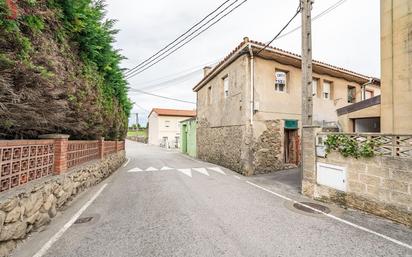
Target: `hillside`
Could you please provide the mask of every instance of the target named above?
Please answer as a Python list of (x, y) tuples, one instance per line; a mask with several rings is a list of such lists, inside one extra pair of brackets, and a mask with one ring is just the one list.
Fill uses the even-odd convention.
[(117, 31), (113, 29), (114, 21), (104, 19), (104, 5), (103, 1), (81, 0), (33, 0), (9, 1), (0, 0), (0, 138), (36, 138), (39, 134), (54, 133), (69, 133), (73, 139), (91, 139), (103, 136), (109, 139), (123, 138), (127, 131), (127, 119), (132, 105), (127, 97), (127, 84), (119, 66), (122, 56), (112, 46)]

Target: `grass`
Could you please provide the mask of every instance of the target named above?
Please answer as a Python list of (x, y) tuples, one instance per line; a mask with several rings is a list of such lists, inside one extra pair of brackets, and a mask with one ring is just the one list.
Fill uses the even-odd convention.
[(140, 136), (147, 137), (147, 129), (142, 129), (144, 130), (136, 130), (138, 131), (133, 130), (129, 130), (127, 134), (127, 136)]

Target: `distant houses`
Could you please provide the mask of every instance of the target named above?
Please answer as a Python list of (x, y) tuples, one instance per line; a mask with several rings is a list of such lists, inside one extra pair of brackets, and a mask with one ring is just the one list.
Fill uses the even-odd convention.
[[(269, 46), (263, 50), (265, 45), (245, 38), (243, 42), (236, 48), (214, 68), (206, 67), (204, 71), (205, 77), (193, 88), (197, 95), (197, 156), (201, 159), (227, 167), (245, 175), (263, 173), (295, 166), (300, 164), (301, 106), (301, 56)], [(380, 81), (376, 79), (351, 71), (320, 62), (314, 61), (313, 66), (313, 81), (312, 86), (315, 123), (328, 129), (338, 131), (343, 129), (338, 123), (338, 115), (337, 110), (361, 101), (369, 99), (380, 95)], [(362, 120), (363, 130), (377, 129), (376, 117), (369, 117), (373, 119)]]
[(183, 110), (169, 109), (153, 108), (148, 117), (148, 143), (152, 145), (162, 146), (168, 148), (179, 148), (181, 133), (180, 122), (189, 118), (192, 118), (196, 116), (196, 111), (192, 110)]

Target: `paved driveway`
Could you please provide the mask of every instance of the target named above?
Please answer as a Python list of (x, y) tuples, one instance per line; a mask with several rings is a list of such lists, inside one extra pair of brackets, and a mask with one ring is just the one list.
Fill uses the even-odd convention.
[[(69, 210), (55, 220), (48, 229), (24, 243), (17, 252), (15, 256), (32, 256), (59, 231), (68, 220), (86, 203), (91, 203), (81, 215), (81, 219), (91, 217), (90, 221), (80, 224), (74, 224), (58, 237), (43, 256), (51, 257), (152, 256), (326, 256), (412, 256), (412, 233), (406, 227), (355, 211), (345, 210), (330, 206), (332, 216), (306, 213), (293, 208), (293, 201), (309, 201), (297, 193), (289, 179), (290, 174), (281, 173), (247, 178), (215, 165), (194, 160), (175, 152), (127, 141), (127, 153), (130, 160), (126, 166), (100, 185), (81, 196)], [(92, 202), (89, 201), (92, 196), (98, 197)]]

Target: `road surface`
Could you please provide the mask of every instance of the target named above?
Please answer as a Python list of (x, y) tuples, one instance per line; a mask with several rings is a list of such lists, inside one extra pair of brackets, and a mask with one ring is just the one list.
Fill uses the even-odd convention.
[[(276, 174), (247, 178), (218, 166), (189, 158), (179, 153), (137, 143), (127, 141), (127, 154), (129, 162), (111, 177), (82, 195), (68, 210), (54, 220), (47, 230), (35, 235), (20, 246), (14, 256), (77, 257), (167, 256), (352, 256), (412, 256), (412, 233), (406, 227), (355, 211), (344, 210), (329, 205), (332, 212), (330, 217), (320, 214), (311, 214), (295, 209), (292, 201), (310, 201), (297, 194), (293, 187), (283, 186), (276, 179)], [(61, 229), (77, 213), (82, 218), (92, 218), (88, 222), (67, 226), (67, 230)], [(83, 207), (85, 212), (79, 213)]]

